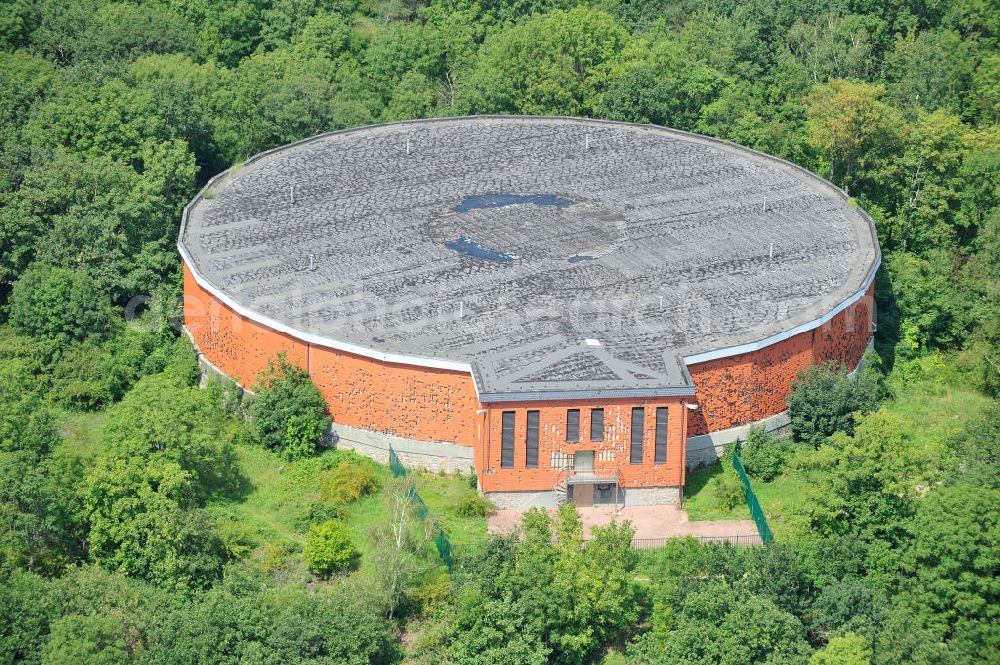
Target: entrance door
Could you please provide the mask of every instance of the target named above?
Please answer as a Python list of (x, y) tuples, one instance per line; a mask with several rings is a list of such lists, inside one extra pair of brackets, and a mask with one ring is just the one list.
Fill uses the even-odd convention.
[(574, 471), (577, 473), (594, 473), (594, 451), (577, 451), (574, 456)]
[(579, 507), (592, 507), (594, 504), (594, 485), (587, 483), (589, 484), (582, 484), (574, 485), (573, 490), (573, 502)]

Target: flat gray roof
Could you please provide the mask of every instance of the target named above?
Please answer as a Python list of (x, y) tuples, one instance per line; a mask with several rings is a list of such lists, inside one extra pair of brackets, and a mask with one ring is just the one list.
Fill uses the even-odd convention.
[(566, 118), (475, 117), (406, 122), (333, 132), (264, 153), (214, 179), (186, 210), (178, 247), (200, 281), (257, 320), (383, 358), (413, 358), (415, 363), (469, 366), (484, 400), (590, 395), (692, 394), (684, 360), (812, 327), (867, 286), (881, 258), (870, 220), (832, 185), (791, 164), (724, 142), (659, 127)]

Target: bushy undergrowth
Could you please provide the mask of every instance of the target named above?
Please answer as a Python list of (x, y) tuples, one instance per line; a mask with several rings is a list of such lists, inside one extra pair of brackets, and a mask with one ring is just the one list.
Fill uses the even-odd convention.
[(303, 551), (303, 556), (306, 564), (310, 571), (324, 578), (349, 567), (357, 555), (358, 551), (351, 539), (350, 533), (345, 524), (335, 520), (329, 520), (309, 528)]
[(325, 472), (320, 481), (320, 498), (324, 501), (341, 507), (354, 502), (362, 497), (375, 493), (380, 487), (382, 483), (382, 478), (373, 468), (369, 462), (360, 460), (343, 462), (333, 469)]
[(288, 360), (283, 351), (274, 358), (268, 360), (268, 369), (261, 374), (255, 386), (256, 397), (250, 407), (254, 438), (257, 442), (289, 459), (298, 459), (314, 455), (331, 421), (326, 413), (327, 405), (322, 395), (310, 379), (306, 371)]
[(786, 438), (769, 433), (762, 427), (753, 427), (748, 433), (746, 442), (742, 444), (739, 453), (741, 461), (748, 475), (765, 482), (771, 481), (781, 473), (795, 448), (795, 444)]

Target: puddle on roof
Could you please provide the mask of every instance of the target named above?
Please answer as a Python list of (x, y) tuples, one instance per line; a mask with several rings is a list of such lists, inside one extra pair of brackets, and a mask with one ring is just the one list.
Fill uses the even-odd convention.
[(591, 261), (596, 259), (597, 257), (589, 255), (575, 255), (568, 257), (567, 261), (572, 264), (577, 263), (584, 261)]
[(475, 209), (484, 209), (497, 208), (515, 205), (527, 205), (550, 206), (561, 208), (569, 207), (573, 204), (571, 200), (551, 194), (532, 194), (528, 195), (512, 194), (484, 194), (482, 195), (471, 195), (466, 197), (457, 205), (450, 210), (454, 212), (464, 212)]
[(501, 252), (497, 250), (486, 247), (475, 241), (467, 238), (463, 234), (456, 240), (445, 242), (445, 246), (454, 251), (475, 258), (487, 260), (499, 263), (509, 264), (515, 261), (518, 257), (513, 254)]

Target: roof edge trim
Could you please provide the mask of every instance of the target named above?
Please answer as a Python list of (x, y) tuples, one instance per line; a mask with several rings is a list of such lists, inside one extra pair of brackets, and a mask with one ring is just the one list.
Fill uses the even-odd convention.
[[(582, 391), (539, 391), (519, 393), (481, 393), (472, 365), (464, 362), (383, 352), (363, 346), (343, 342), (300, 330), (253, 311), (235, 301), (213, 285), (199, 273), (183, 242), (191, 210), (216, 183), (232, 174), (232, 167), (211, 177), (183, 210), (176, 245), (183, 261), (198, 284), (241, 316), (259, 324), (312, 344), (385, 362), (468, 373), (480, 402), (552, 400), (556, 399), (611, 399), (618, 397), (693, 396), (693, 386), (684, 386), (649, 389), (617, 389)], [(293, 146), (319, 140), (331, 135), (385, 126), (483, 119), (512, 120), (559, 120), (628, 126), (650, 130), (664, 130), (707, 142), (729, 150), (752, 153), (799, 172), (823, 186), (830, 188), (834, 194), (849, 204), (854, 204), (848, 194), (831, 182), (795, 163), (726, 140), (648, 123), (636, 123), (567, 116), (524, 116), (496, 114), (408, 120), (374, 124), (321, 133), (255, 154), (241, 164), (246, 165)], [(754, 342), (683, 357), (680, 364), (685, 373), (688, 365), (756, 351), (801, 333), (818, 328), (861, 298), (873, 282), (883, 259), (875, 223), (863, 208), (857, 207), (856, 211), (869, 228), (875, 253), (875, 259), (861, 288), (821, 317)]]
[(753, 342), (683, 357), (684, 364), (689, 365), (757, 351), (805, 332), (813, 330), (823, 325), (863, 297), (874, 280), (878, 269), (881, 264), (881, 257), (878, 256), (873, 267), (861, 288), (821, 317), (804, 323), (790, 329)]
[(298, 329), (251, 310), (232, 299), (205, 279), (198, 273), (184, 247), (178, 243), (178, 249), (186, 266), (198, 284), (216, 298), (239, 315), (256, 323), (314, 345), (341, 351), (390, 363), (414, 365), (438, 369), (472, 373), (471, 364), (450, 360), (405, 355), (379, 351), (362, 346), (335, 340)]

